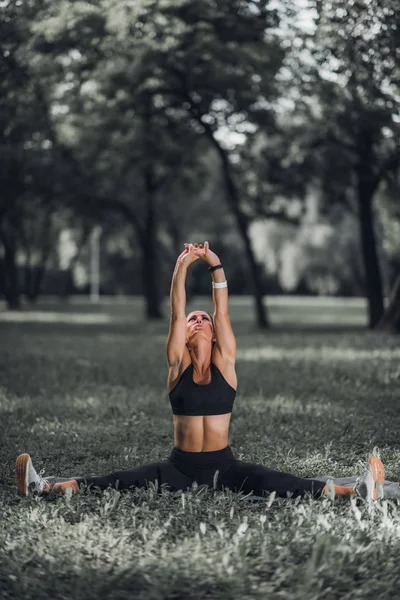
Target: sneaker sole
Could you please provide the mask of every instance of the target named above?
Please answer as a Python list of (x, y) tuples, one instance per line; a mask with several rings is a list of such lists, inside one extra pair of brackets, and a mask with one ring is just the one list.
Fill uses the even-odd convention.
[(21, 454), (16, 461), (16, 482), (19, 493), (24, 496), (28, 495), (26, 480), (27, 468), (30, 458), (29, 454)]
[(383, 486), (385, 479), (385, 473), (384, 466), (382, 462), (379, 458), (375, 456), (370, 456), (369, 463), (371, 467), (374, 481), (373, 500), (377, 500), (378, 498), (377, 490), (377, 486)]

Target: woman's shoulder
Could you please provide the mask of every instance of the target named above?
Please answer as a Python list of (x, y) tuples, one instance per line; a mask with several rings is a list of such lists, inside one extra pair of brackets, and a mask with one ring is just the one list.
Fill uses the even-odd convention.
[(168, 379), (168, 391), (170, 394), (180, 381), (185, 373), (189, 370), (189, 368), (192, 364), (191, 360), (185, 360), (179, 365), (173, 366), (169, 368)]
[(219, 372), (228, 384), (236, 391), (237, 387), (237, 376), (235, 367), (235, 363), (231, 361), (224, 360), (220, 353), (214, 348), (212, 355), (212, 364), (217, 368)]

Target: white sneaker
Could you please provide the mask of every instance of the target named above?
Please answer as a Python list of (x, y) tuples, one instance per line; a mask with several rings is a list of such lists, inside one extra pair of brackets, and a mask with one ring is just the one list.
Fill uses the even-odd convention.
[(38, 474), (33, 466), (31, 458), (28, 454), (22, 454), (17, 458), (16, 465), (16, 481), (19, 494), (26, 496), (33, 494), (41, 494), (45, 491), (49, 491), (51, 487), (47, 479), (42, 477), (42, 473), (44, 473), (44, 469)]
[(325, 495), (332, 501), (330, 502), (335, 502), (335, 485), (333, 480), (329, 478), (326, 482), (324, 490)]
[(383, 498), (384, 495), (383, 490), (383, 486), (385, 479), (385, 472), (383, 464), (379, 457), (375, 455), (371, 455), (367, 463), (365, 473), (363, 478), (357, 481), (354, 491), (356, 496), (362, 498), (369, 503)]

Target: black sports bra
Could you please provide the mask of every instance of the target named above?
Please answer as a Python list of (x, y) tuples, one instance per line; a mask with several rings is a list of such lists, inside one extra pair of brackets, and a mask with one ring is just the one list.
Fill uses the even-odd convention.
[(193, 381), (193, 364), (191, 363), (183, 372), (178, 382), (174, 387), (169, 394), (173, 414), (177, 415), (194, 416), (217, 415), (231, 413), (236, 395), (236, 390), (231, 386), (227, 382), (217, 367), (212, 362), (210, 366), (211, 372), (211, 380), (209, 384), (204, 385), (198, 384)]

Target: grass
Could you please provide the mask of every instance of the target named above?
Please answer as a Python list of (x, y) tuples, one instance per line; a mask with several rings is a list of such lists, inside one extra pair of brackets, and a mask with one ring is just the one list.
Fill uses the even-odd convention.
[[(168, 322), (145, 324), (139, 301), (106, 302), (91, 308), (81, 300), (61, 307), (49, 302), (21, 313), (0, 313), (0, 364), (4, 365), (0, 391), (0, 598), (44, 598), (183, 599), (238, 598), (339, 599), (381, 599), (397, 597), (400, 580), (400, 506), (396, 500), (360, 509), (347, 499), (332, 505), (326, 500), (279, 500), (271, 498), (257, 502), (232, 494), (199, 488), (173, 495), (165, 490), (139, 489), (127, 494), (109, 490), (100, 495), (80, 493), (55, 500), (17, 497), (14, 486), (14, 465), (17, 454), (29, 451), (37, 468), (58, 476), (101, 474), (167, 457), (172, 445), (172, 419), (166, 391), (165, 345)], [(389, 480), (400, 480), (399, 339), (364, 331), (365, 307), (362, 301), (271, 299), (271, 318), (277, 327), (265, 333), (254, 330), (252, 307), (247, 298), (232, 299), (231, 317), (238, 342), (239, 385), (230, 431), (230, 442), (236, 457), (306, 476), (325, 474), (340, 476), (359, 474), (372, 446), (379, 444)], [(211, 308), (203, 299), (190, 305)]]

